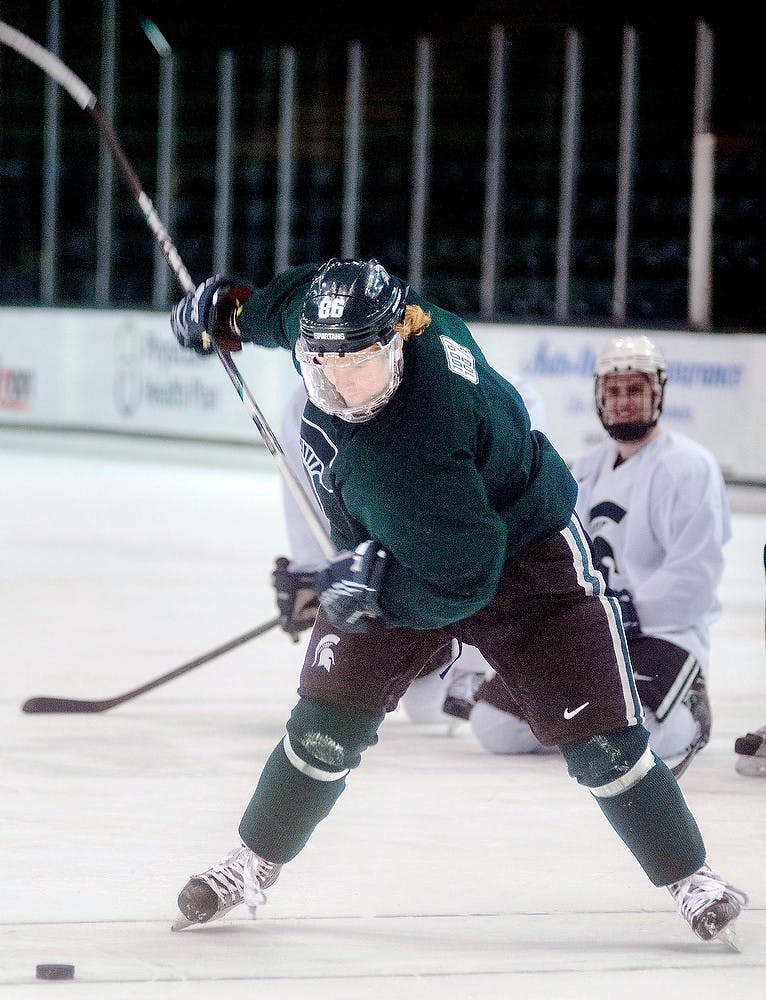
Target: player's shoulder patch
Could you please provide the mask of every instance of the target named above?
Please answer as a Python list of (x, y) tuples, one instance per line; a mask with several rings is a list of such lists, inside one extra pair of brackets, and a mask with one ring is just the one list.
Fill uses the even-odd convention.
[(440, 340), (446, 356), (448, 366), (451, 371), (474, 384), (478, 384), (479, 379), (474, 356), (469, 349), (450, 338), (444, 335), (440, 335)]

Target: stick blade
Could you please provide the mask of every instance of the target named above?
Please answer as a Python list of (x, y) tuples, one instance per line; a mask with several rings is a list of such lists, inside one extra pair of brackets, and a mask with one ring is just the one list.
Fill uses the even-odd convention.
[(113, 702), (109, 700), (105, 701), (92, 701), (62, 698), (47, 696), (38, 696), (26, 700), (22, 706), (22, 712), (29, 714), (79, 713), (94, 713), (104, 711), (112, 706)]

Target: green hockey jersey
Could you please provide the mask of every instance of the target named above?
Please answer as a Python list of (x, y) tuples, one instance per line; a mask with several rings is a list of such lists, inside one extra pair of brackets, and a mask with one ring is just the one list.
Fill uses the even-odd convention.
[[(447, 626), (480, 610), (494, 597), (505, 562), (566, 526), (574, 508), (577, 486), (564, 461), (542, 433), (530, 430), (529, 418), (518, 391), (490, 366), (462, 320), (409, 291), (406, 302), (421, 306), (432, 318), (425, 332), (405, 341), (403, 380), (386, 407), (366, 423), (349, 423), (306, 404), (301, 430), (304, 459), (315, 493), (329, 521), (334, 545), (345, 551), (372, 537), (387, 549), (389, 557), (379, 597), (388, 624), (423, 629)], [(300, 305), (319, 264), (290, 268), (251, 295), (239, 318), (243, 339), (267, 348), (293, 348), (298, 337)]]

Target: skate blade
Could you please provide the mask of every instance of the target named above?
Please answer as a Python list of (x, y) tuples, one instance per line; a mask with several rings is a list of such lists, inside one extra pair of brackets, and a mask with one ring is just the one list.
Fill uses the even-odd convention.
[(715, 940), (719, 941), (726, 945), (728, 948), (736, 953), (740, 953), (739, 942), (733, 920), (720, 933)]
[(236, 907), (240, 903), (235, 903), (221, 909), (207, 920), (189, 920), (180, 910), (171, 927), (171, 931), (178, 931), (183, 930), (191, 926), (205, 926), (215, 921), (219, 920)]
[(191, 926), (206, 926), (213, 922), (222, 918), (233, 907), (229, 907), (219, 912), (209, 919), (204, 921), (194, 920), (190, 920), (180, 912), (178, 914), (171, 926), (171, 931), (178, 931), (183, 930)]
[(181, 913), (179, 912), (171, 926), (171, 930), (172, 932), (183, 930), (194, 925), (195, 922), (190, 920)]
[(171, 931), (178, 931), (183, 930), (191, 926), (205, 926), (215, 921), (219, 920), (234, 907), (225, 907), (207, 920), (202, 921), (198, 920), (189, 920), (183, 913), (179, 912), (171, 927)]

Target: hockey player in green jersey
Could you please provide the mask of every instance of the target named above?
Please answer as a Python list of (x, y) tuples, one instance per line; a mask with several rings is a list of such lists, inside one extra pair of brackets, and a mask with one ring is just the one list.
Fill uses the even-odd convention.
[(521, 396), (489, 365), (461, 318), (427, 302), (376, 261), (332, 260), (288, 269), (259, 290), (241, 279), (214, 275), (176, 305), (170, 320), (180, 345), (204, 353), (212, 336), (223, 350), (239, 350), (243, 341), (291, 351), (309, 395), (301, 426), (304, 463), (339, 554), (307, 580), (320, 595), (320, 606), (305, 656), (295, 705), (282, 738), (269, 757), (238, 828), (242, 844), (182, 888), (175, 930), (208, 922), (244, 901), (253, 913), (283, 866), (301, 851), (317, 824), (327, 817), (385, 718), (421, 670), (450, 663), (453, 637), (478, 648), (515, 696), (540, 743), (559, 747), (572, 777), (587, 789), (655, 886), (667, 886), (692, 929), (705, 941), (728, 934), (747, 897), (708, 868), (702, 836), (672, 773), (651, 751), (631, 671), (618, 602), (605, 594), (604, 580), (594, 567), (589, 539), (574, 513), (577, 486), (565, 463), (542, 433), (532, 430)]

